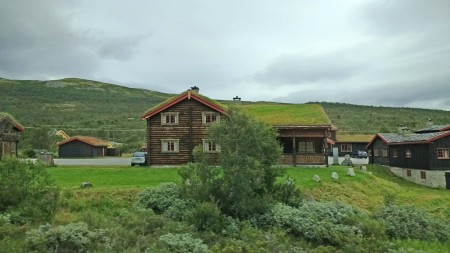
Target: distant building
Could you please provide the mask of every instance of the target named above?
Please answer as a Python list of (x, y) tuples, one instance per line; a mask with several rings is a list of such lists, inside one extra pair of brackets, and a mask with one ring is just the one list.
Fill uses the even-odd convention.
[(360, 134), (356, 135), (350, 134), (343, 134), (337, 133), (336, 135), (336, 139), (334, 147), (337, 147), (339, 156), (343, 156), (347, 154), (350, 155), (359, 150), (368, 152), (367, 151), (366, 147), (370, 141), (373, 137), (373, 135), (364, 135)]
[(450, 189), (450, 125), (443, 126), (431, 126), (412, 133), (377, 133), (367, 146), (370, 157), (369, 162), (375, 164), (389, 166), (392, 172), (410, 181), (432, 187), (437, 187)]
[(24, 127), (19, 124), (9, 113), (0, 112), (0, 161), (3, 157), (8, 156), (17, 157), (17, 148), (20, 137), (20, 133), (24, 132)]
[(110, 146), (109, 142), (94, 137), (82, 136), (75, 136), (58, 143), (59, 151), (58, 150), (59, 157), (101, 157), (107, 155), (108, 146)]

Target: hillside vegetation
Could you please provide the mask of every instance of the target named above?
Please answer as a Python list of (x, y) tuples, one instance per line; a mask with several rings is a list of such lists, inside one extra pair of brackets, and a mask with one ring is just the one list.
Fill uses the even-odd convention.
[[(57, 140), (46, 141), (42, 134), (55, 129), (61, 129), (71, 136), (76, 135), (86, 135), (126, 144), (128, 149), (132, 150), (145, 143), (145, 121), (139, 119), (148, 109), (160, 103), (173, 95), (142, 89), (130, 88), (112, 84), (73, 78), (49, 81), (27, 80), (10, 80), (0, 78), (0, 111), (10, 113), (26, 128), (20, 148), (25, 149), (36, 148), (37, 145), (48, 142), (52, 142), (54, 146), (46, 145), (40, 148), (56, 150), (54, 144)], [(347, 104), (320, 102), (323, 108), (331, 122), (338, 128), (340, 134), (374, 134), (378, 132), (395, 132), (398, 125), (402, 124), (413, 130), (423, 128), (429, 118), (436, 124), (450, 124), (450, 111), (409, 108), (400, 108), (365, 106)], [(251, 110), (275, 111), (278, 116), (285, 116), (280, 103), (255, 103), (242, 101), (243, 108), (249, 105), (258, 105)], [(292, 114), (290, 109), (312, 108), (295, 105), (288, 107), (288, 113)], [(323, 115), (310, 110), (297, 115), (304, 116), (310, 114)], [(232, 101), (219, 101), (224, 104), (230, 104)], [(320, 118), (320, 124), (329, 119)], [(312, 117), (316, 122), (317, 115)]]

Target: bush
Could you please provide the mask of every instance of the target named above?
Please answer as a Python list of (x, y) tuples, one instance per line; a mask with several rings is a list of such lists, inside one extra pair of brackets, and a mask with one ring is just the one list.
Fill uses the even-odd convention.
[(108, 249), (109, 239), (104, 236), (104, 231), (100, 230), (90, 231), (85, 223), (80, 222), (78, 223), (73, 223), (52, 228), (50, 225), (43, 225), (36, 229), (31, 230), (26, 234), (27, 249), (33, 252), (48, 252), (48, 251), (56, 253), (73, 252), (88, 252), (99, 248)]
[(149, 189), (145, 190), (138, 195), (138, 204), (145, 208), (149, 208), (153, 210), (157, 214), (162, 214), (177, 202), (182, 200), (180, 195), (180, 191), (178, 186), (174, 183), (162, 183), (158, 188), (154, 189)]
[(224, 223), (224, 219), (219, 209), (216, 204), (210, 202), (206, 202), (198, 205), (191, 211), (188, 217), (188, 221), (195, 226), (198, 231), (212, 231), (216, 233), (220, 233), (223, 227)]
[(275, 185), (273, 195), (275, 199), (282, 202), (283, 203), (293, 207), (299, 207), (301, 204), (303, 199), (303, 195), (299, 188), (296, 185), (293, 179), (292, 178), (288, 178), (281, 184)]
[(342, 245), (358, 242), (362, 237), (362, 231), (358, 226), (357, 221), (362, 214), (350, 206), (339, 202), (305, 202), (301, 207), (295, 208), (282, 204), (275, 205), (272, 211), (272, 218), (277, 225), (283, 228), (288, 232), (302, 237), (310, 241), (323, 244)]
[(164, 243), (165, 246), (169, 248), (170, 252), (176, 252), (183, 253), (187, 252), (200, 253), (204, 253), (208, 252), (208, 247), (201, 239), (197, 239), (193, 238), (190, 234), (175, 234), (169, 233), (160, 237), (159, 240)]
[(374, 214), (375, 218), (381, 219), (385, 222), (388, 236), (392, 238), (405, 239), (415, 239), (431, 241), (434, 240), (447, 241), (450, 237), (450, 224), (444, 220), (430, 217), (428, 213), (420, 209), (408, 206), (402, 206), (390, 205), (379, 210)]
[(46, 170), (45, 166), (41, 164), (35, 164), (31, 162), (26, 162), (15, 159), (6, 159), (0, 162), (0, 212), (6, 212), (10, 214), (10, 219), (12, 223), (22, 223), (28, 221), (49, 220), (56, 210), (59, 191), (54, 181)]

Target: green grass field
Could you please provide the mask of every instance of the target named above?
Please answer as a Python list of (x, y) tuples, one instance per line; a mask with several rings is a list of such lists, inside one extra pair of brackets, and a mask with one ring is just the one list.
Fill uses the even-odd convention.
[[(433, 189), (408, 182), (390, 173), (384, 167), (368, 165), (368, 169), (373, 175), (361, 173), (358, 167), (354, 168), (356, 176), (352, 177), (346, 176), (347, 166), (331, 166), (327, 168), (312, 168), (292, 167), (286, 168), (286, 175), (278, 180), (282, 181), (287, 177), (293, 178), (298, 186), (307, 197), (316, 199), (329, 201), (340, 200), (370, 212), (384, 205), (385, 195), (394, 198), (397, 203), (417, 206), (425, 209), (431, 213), (450, 217), (450, 191), (443, 189)], [(87, 181), (93, 184), (89, 192), (114, 192), (115, 195), (132, 190), (134, 192), (147, 188), (157, 187), (162, 182), (180, 182), (180, 178), (177, 172), (178, 168), (131, 167), (127, 166), (121, 167), (86, 167), (60, 166), (48, 169), (50, 173), (60, 188), (68, 190), (83, 191), (80, 187), (81, 183)], [(330, 174), (335, 171), (340, 175), (339, 180), (332, 180)], [(321, 182), (317, 183), (312, 180), (315, 174), (320, 176)]]

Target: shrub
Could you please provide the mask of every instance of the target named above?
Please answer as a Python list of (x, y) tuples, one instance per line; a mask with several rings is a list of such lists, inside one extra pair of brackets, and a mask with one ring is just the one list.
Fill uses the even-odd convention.
[(160, 214), (164, 213), (168, 209), (177, 202), (182, 200), (180, 194), (179, 186), (172, 182), (170, 183), (162, 183), (158, 188), (154, 189), (149, 189), (145, 190), (138, 195), (138, 204), (144, 207), (144, 208), (148, 208), (152, 209), (155, 213)]
[(310, 241), (323, 244), (342, 245), (358, 242), (362, 237), (362, 231), (358, 226), (357, 221), (362, 214), (358, 211), (350, 206), (339, 202), (305, 202), (301, 207), (295, 208), (282, 204), (275, 205), (272, 211), (272, 218), (277, 225), (283, 228), (288, 232), (302, 237)]
[(303, 195), (299, 188), (296, 185), (293, 179), (292, 178), (288, 178), (281, 184), (275, 185), (273, 194), (275, 199), (281, 202), (290, 206), (297, 207), (301, 205), (303, 199)]
[(199, 253), (208, 252), (208, 247), (201, 239), (197, 239), (193, 238), (190, 234), (175, 234), (170, 233), (160, 236), (159, 240), (164, 243), (165, 246), (169, 248), (170, 252), (176, 252), (183, 253), (188, 252)]
[(392, 205), (379, 209), (374, 215), (374, 217), (385, 221), (388, 236), (392, 238), (405, 239), (434, 240), (447, 241), (450, 237), (450, 224), (444, 220), (430, 217), (430, 215), (424, 211), (410, 206), (401, 206)]
[(212, 231), (216, 233), (220, 233), (223, 227), (224, 223), (224, 219), (219, 209), (216, 204), (209, 202), (205, 202), (199, 204), (192, 210), (188, 216), (188, 221), (195, 226), (198, 231)]
[(78, 223), (73, 223), (52, 228), (50, 225), (43, 225), (36, 229), (31, 230), (26, 234), (27, 249), (33, 252), (46, 252), (48, 251), (57, 253), (72, 252), (87, 252), (100, 248), (107, 249), (109, 244), (109, 239), (104, 236), (104, 231), (100, 230), (90, 231), (85, 223), (80, 222)]
[(26, 162), (15, 159), (6, 159), (0, 162), (0, 212), (5, 211), (10, 213), (11, 222), (16, 223), (22, 223), (28, 220), (34, 221), (39, 220), (46, 220), (50, 219), (56, 210), (59, 191), (55, 183), (42, 164), (35, 164), (31, 162)]

